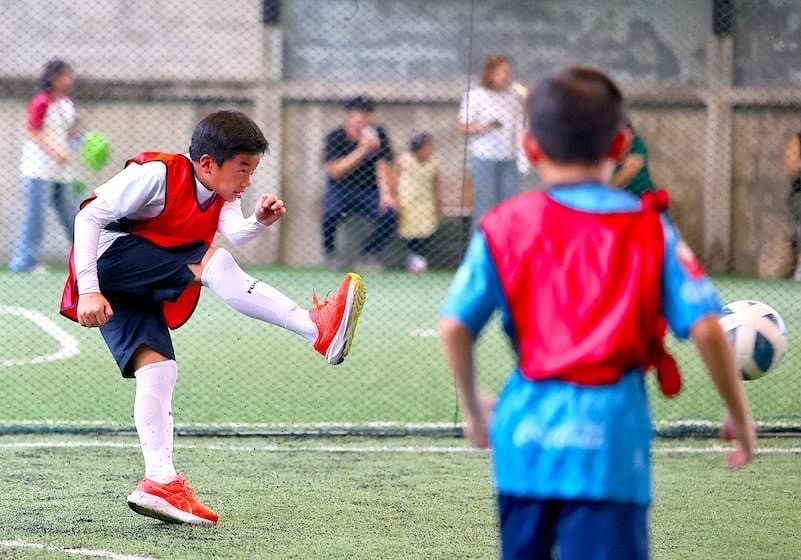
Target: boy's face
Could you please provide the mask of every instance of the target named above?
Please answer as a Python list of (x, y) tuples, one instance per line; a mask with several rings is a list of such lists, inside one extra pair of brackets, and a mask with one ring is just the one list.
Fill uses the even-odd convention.
[(219, 166), (208, 154), (203, 154), (195, 167), (199, 179), (203, 185), (214, 192), (228, 202), (236, 200), (248, 189), (251, 183), (251, 177), (261, 160), (261, 154), (239, 153)]
[(420, 161), (427, 161), (433, 154), (434, 148), (434, 144), (432, 140), (428, 140), (423, 144), (415, 154)]

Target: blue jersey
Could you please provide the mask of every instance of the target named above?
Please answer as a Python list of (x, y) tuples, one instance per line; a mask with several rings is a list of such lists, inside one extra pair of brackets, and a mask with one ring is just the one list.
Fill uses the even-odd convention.
[[(617, 501), (647, 505), (651, 502), (650, 463), (651, 417), (642, 371), (634, 370), (626, 373), (617, 383), (603, 386), (582, 386), (554, 379), (534, 382), (524, 379), (519, 370), (514, 369), (500, 393), (490, 427), (496, 488), (500, 493), (528, 497)], [(674, 334), (680, 338), (686, 338), (692, 325), (701, 318), (719, 313), (720, 305), (715, 289), (670, 221), (663, 216), (665, 247), (661, 293), (661, 310)], [(501, 311), (504, 329), (514, 342), (515, 335), (499, 278), (483, 235), (479, 230), (474, 235), (442, 307), (442, 315), (458, 320), (477, 338), (496, 309)], [(550, 189), (549, 195), (561, 204), (584, 211), (603, 213), (638, 210), (640, 200), (632, 194), (598, 184), (579, 184)]]

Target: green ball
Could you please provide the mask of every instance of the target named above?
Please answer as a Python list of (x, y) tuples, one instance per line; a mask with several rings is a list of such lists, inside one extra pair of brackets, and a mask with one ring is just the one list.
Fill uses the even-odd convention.
[(109, 142), (105, 135), (96, 131), (91, 131), (84, 134), (81, 145), (81, 153), (84, 162), (87, 167), (94, 172), (98, 171), (104, 167), (108, 161), (111, 151)]

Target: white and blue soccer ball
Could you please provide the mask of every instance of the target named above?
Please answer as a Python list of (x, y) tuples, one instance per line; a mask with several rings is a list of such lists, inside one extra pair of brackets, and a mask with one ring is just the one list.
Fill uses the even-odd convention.
[(776, 367), (785, 353), (787, 346), (787, 333), (783, 319), (773, 308), (764, 303), (750, 300), (743, 300), (730, 303), (723, 307), (720, 317), (720, 324), (730, 339), (735, 355), (736, 365), (744, 380), (754, 380), (763, 377)]

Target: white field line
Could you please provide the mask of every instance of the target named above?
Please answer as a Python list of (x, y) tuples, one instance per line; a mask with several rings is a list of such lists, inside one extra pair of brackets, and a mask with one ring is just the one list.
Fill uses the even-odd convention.
[(113, 560), (155, 560), (147, 557), (115, 553), (107, 551), (78, 548), (67, 548), (28, 542), (19, 540), (12, 540), (10, 541), (0, 541), (0, 547), (16, 549), (42, 550), (47, 551), (87, 557), (105, 558)]
[(408, 336), (418, 338), (439, 338), (439, 331), (434, 328), (415, 328), (408, 332)]
[[(219, 430), (253, 429), (292, 430), (311, 430), (384, 429), (444, 429), (458, 427), (454, 424), (449, 422), (411, 423), (381, 420), (362, 422), (324, 422), (302, 423), (263, 423), (233, 422), (213, 422), (209, 423), (197, 422), (176, 423), (176, 429), (185, 428)], [(39, 420), (16, 420), (0, 419), (0, 425), (58, 427), (94, 427), (133, 428), (133, 424), (121, 422), (117, 420), (59, 420), (55, 419)]]
[[(365, 429), (370, 430), (451, 430), (462, 425), (449, 422), (410, 423), (386, 420), (379, 421), (355, 422), (277, 423), (219, 422), (204, 423), (200, 422), (176, 423), (176, 429), (190, 429), (216, 431), (253, 430), (278, 431), (341, 431)], [(71, 427), (125, 429), (134, 429), (133, 424), (112, 420), (22, 420), (0, 419), (0, 426), (47, 427)], [(716, 430), (720, 427), (720, 423), (706, 420), (655, 421), (654, 428), (660, 430), (679, 428), (702, 428)], [(797, 428), (801, 422), (795, 418), (775, 421), (759, 421), (755, 423), (758, 429), (782, 429)]]
[[(297, 446), (272, 444), (249, 446), (233, 446), (210, 444), (186, 444), (176, 443), (175, 449), (201, 450), (231, 452), (299, 453), (330, 453), (377, 454), (381, 453), (398, 454), (420, 454), (485, 453), (486, 451), (467, 447), (445, 446), (366, 446), (352, 445), (348, 446), (316, 445)], [(47, 449), (70, 448), (107, 448), (138, 449), (140, 444), (133, 442), (103, 441), (65, 441), (20, 441), (0, 443), (0, 449)], [(654, 454), (709, 454), (730, 452), (734, 447), (713, 444), (708, 446), (676, 446), (670, 447), (656, 446), (652, 449)], [(755, 450), (756, 454), (762, 455), (779, 454), (801, 454), (801, 447), (762, 447)]]
[(0, 361), (0, 367), (7, 367), (37, 364), (72, 358), (80, 353), (78, 340), (40, 312), (20, 307), (8, 306), (0, 306), (0, 316), (7, 315), (20, 317), (30, 321), (57, 341), (60, 349), (53, 353), (30, 358), (8, 359)]

